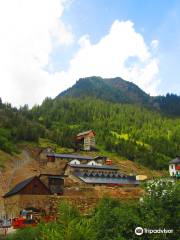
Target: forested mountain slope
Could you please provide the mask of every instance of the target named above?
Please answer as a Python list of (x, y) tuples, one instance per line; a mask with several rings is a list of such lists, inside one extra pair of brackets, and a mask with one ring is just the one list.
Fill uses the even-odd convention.
[(29, 118), (28, 117), (28, 107), (26, 106), (18, 110), (17, 108), (13, 108), (10, 104), (3, 104), (0, 98), (0, 149), (5, 151), (9, 153), (17, 152), (18, 150), (16, 147), (16, 143), (20, 141), (26, 140), (29, 141), (38, 141), (39, 136), (45, 136), (46, 132), (46, 130), (44, 126), (40, 124), (35, 121), (33, 121)]
[(111, 152), (114, 152), (127, 158), (155, 169), (161, 169), (166, 168), (169, 160), (180, 153), (180, 119), (174, 119), (168, 118), (154, 111), (151, 111), (141, 106), (126, 104), (116, 104), (91, 98), (86, 98), (82, 99), (76, 98), (62, 98), (54, 100), (47, 98), (40, 107), (34, 107), (29, 113), (29, 117), (33, 120), (46, 127), (51, 133), (51, 139), (62, 146), (69, 147), (73, 147), (74, 141), (74, 136), (79, 132), (88, 129), (94, 129), (97, 133), (96, 137), (99, 147)]
[(46, 98), (41, 106), (35, 106), (29, 110), (27, 105), (18, 109), (12, 108), (10, 104), (3, 104), (0, 99), (0, 149), (12, 154), (18, 151), (16, 145), (21, 141), (27, 141), (38, 142), (39, 137), (49, 139), (63, 147), (74, 148), (74, 137), (78, 132), (90, 129), (96, 130), (96, 139), (98, 146), (101, 150), (110, 152), (139, 163), (154, 169), (167, 169), (169, 160), (180, 154), (180, 119), (178, 116), (180, 109), (179, 96), (169, 95), (165, 97), (151, 97), (134, 84), (123, 80), (119, 78), (109, 79), (104, 79), (97, 77), (90, 77), (78, 81), (73, 87), (59, 95), (56, 99)]
[(58, 97), (66, 97), (64, 96), (73, 97), (87, 97), (87, 96), (109, 101), (113, 102), (126, 103), (146, 103), (150, 100), (150, 96), (143, 91), (136, 85), (130, 82), (126, 81), (119, 77), (115, 78), (104, 79), (100, 77), (96, 77), (94, 76), (92, 77), (82, 78), (77, 81), (75, 85), (60, 94)]
[(131, 82), (126, 81), (119, 77), (115, 78), (103, 78), (94, 76), (92, 77), (82, 78), (77, 81), (75, 85), (63, 92), (58, 95), (57, 98), (66, 97), (74, 97), (83, 98), (89, 96), (98, 99), (105, 100), (117, 103), (123, 103), (140, 104), (150, 109), (159, 111), (167, 115), (176, 116), (180, 116), (180, 96), (172, 94), (167, 94), (166, 96), (162, 96), (152, 97), (139, 88), (138, 86)]

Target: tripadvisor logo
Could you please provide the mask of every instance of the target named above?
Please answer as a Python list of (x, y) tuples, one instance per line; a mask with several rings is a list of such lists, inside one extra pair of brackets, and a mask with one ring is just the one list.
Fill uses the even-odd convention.
[(144, 233), (145, 234), (162, 234), (173, 233), (173, 229), (150, 229), (144, 228), (144, 229), (141, 227), (136, 227), (135, 230), (135, 234), (140, 236), (141, 235)]
[(143, 228), (139, 227), (136, 227), (135, 232), (136, 235), (142, 235), (143, 233)]

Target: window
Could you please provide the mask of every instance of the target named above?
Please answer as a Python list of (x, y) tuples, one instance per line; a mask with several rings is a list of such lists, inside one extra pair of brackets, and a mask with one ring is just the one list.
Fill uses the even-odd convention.
[(174, 165), (171, 165), (171, 169), (175, 168), (174, 167)]
[(38, 185), (35, 183), (33, 186), (32, 190), (32, 194), (38, 194)]
[(54, 177), (50, 177), (49, 180), (49, 189), (50, 189), (52, 193), (56, 193), (58, 194), (63, 193), (64, 184), (64, 180), (58, 177), (59, 178)]

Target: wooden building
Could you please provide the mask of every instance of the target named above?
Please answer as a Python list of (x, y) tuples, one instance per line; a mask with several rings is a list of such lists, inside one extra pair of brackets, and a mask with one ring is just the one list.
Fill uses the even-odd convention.
[(86, 151), (97, 150), (95, 142), (95, 135), (96, 135), (94, 131), (92, 130), (87, 130), (89, 131), (82, 132), (78, 134), (77, 133), (76, 140), (76, 148), (79, 149)]
[(24, 195), (22, 194), (37, 195), (44, 195), (51, 194), (50, 190), (48, 188), (39, 178), (40, 177), (35, 176), (30, 178), (29, 178), (21, 182), (12, 188), (9, 192), (4, 195), (4, 199), (5, 198), (15, 195), (16, 194)]
[(40, 167), (45, 166), (47, 163), (47, 154), (53, 153), (54, 151), (52, 147), (46, 147), (48, 148), (43, 148), (39, 151), (38, 155), (38, 159), (37, 159), (39, 163)]
[(41, 174), (38, 176), (34, 176), (23, 181), (19, 183), (15, 186), (7, 193), (3, 196), (4, 198), (5, 214), (10, 218), (17, 217), (22, 209), (33, 208), (44, 210), (45, 212), (49, 212), (51, 207), (51, 204), (49, 200), (52, 196), (62, 195), (64, 191), (64, 175)]
[(60, 195), (63, 194), (64, 190), (64, 177), (66, 176), (62, 175), (58, 175), (46, 174), (41, 174), (40, 173), (39, 178), (46, 186), (49, 190), (50, 190), (51, 194), (56, 194)]

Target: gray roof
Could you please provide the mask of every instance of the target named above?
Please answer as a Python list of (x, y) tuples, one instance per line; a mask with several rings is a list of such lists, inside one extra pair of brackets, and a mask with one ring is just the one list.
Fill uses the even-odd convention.
[(81, 164), (74, 164), (68, 163), (69, 166), (76, 168), (81, 168), (92, 169), (107, 170), (118, 170), (119, 168), (115, 166), (105, 165), (95, 165)]
[(93, 157), (85, 156), (81, 155), (71, 154), (64, 154), (50, 153), (51, 154), (47, 154), (47, 156), (65, 159), (70, 159), (85, 160), (92, 160), (95, 158)]
[(17, 193), (20, 191), (33, 180), (36, 176), (34, 176), (32, 177), (27, 179), (23, 181), (18, 184), (7, 193), (3, 196), (5, 197), (8, 197)]
[(49, 179), (64, 179), (60, 176), (48, 176)]
[(169, 162), (171, 164), (175, 164), (180, 163), (180, 157), (178, 155), (178, 157), (174, 159)]
[(38, 176), (39, 178), (39, 180), (42, 176), (53, 177), (60, 177), (63, 178), (68, 176), (64, 174), (54, 175), (56, 174), (54, 174), (42, 173)]
[(76, 173), (76, 176), (86, 183), (93, 184), (104, 184), (127, 185), (138, 185), (139, 183), (140, 182), (136, 180), (135, 177), (131, 176), (115, 177), (116, 176), (112, 177), (108, 176), (104, 177), (95, 175), (96, 176), (90, 175), (88, 177), (88, 175), (80, 173)]
[(94, 157), (94, 160), (98, 160), (101, 159), (106, 160), (107, 158), (107, 156), (98, 156)]
[(82, 135), (85, 135), (91, 132), (93, 132), (93, 130), (87, 130), (89, 131), (85, 131), (77, 134), (78, 137)]

